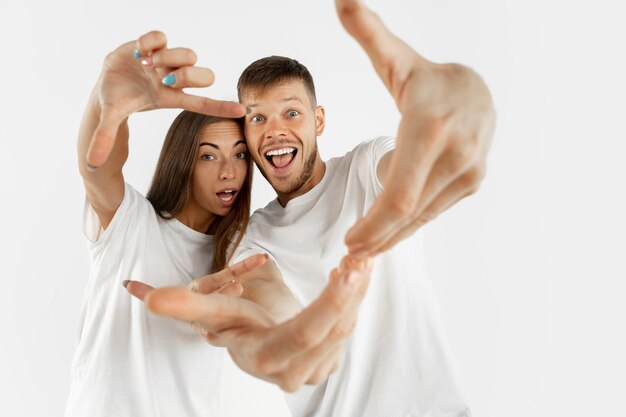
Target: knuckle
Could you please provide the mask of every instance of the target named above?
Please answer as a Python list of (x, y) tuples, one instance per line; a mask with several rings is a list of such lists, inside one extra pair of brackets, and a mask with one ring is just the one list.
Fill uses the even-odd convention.
[(279, 385), (283, 391), (287, 392), (292, 393), (298, 390), (303, 384), (302, 378), (300, 376), (292, 375), (281, 375)]
[(186, 52), (186, 60), (192, 65), (194, 65), (197, 61), (197, 55), (193, 50), (189, 49), (187, 49)]
[(251, 363), (253, 368), (258, 372), (264, 375), (268, 375), (274, 372), (276, 367), (273, 359), (268, 354), (259, 353), (251, 358)]
[(393, 215), (400, 217), (407, 217), (411, 215), (414, 211), (416, 207), (418, 202), (417, 197), (409, 195), (398, 195), (391, 199), (387, 200), (386, 210)]
[(468, 192), (469, 194), (473, 194), (478, 190), (483, 179), (485, 178), (486, 172), (484, 165), (482, 165), (471, 169), (466, 173), (462, 176), (461, 180), (464, 187)]
[(313, 334), (311, 330), (305, 328), (298, 331), (293, 332), (291, 338), (292, 344), (298, 349), (304, 350), (310, 348), (316, 344), (316, 338), (314, 334)]
[(166, 35), (161, 31), (157, 30), (152, 30), (144, 35), (142, 38), (144, 37), (149, 38), (155, 42), (162, 43), (166, 43), (167, 41)]
[(348, 338), (354, 329), (356, 324), (355, 321), (351, 321), (347, 323), (341, 322), (332, 328), (330, 335), (330, 339), (338, 341)]
[(201, 99), (195, 102), (193, 107), (195, 112), (198, 113), (203, 114), (207, 114), (211, 111), (211, 107), (210, 102), (206, 99)]
[(320, 383), (324, 380), (326, 376), (322, 371), (318, 369), (311, 376), (307, 382), (309, 384), (311, 384), (316, 385)]
[(427, 209), (420, 213), (420, 214), (414, 222), (413, 225), (414, 227), (419, 228), (430, 222), (436, 218), (438, 214), (434, 211), (430, 209)]

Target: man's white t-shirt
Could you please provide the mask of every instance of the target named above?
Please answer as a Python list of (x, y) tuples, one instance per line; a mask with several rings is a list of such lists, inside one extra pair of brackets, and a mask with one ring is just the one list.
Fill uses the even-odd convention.
[(84, 216), (84, 231), (89, 243), (89, 249), (92, 265), (80, 315), (78, 345), (72, 364), (70, 393), (66, 409), (66, 417), (152, 417), (163, 416), (208, 417), (218, 415), (218, 394), (224, 350), (210, 346), (185, 323), (150, 313), (141, 302), (130, 295), (122, 286), (123, 280), (140, 280), (155, 287), (187, 285), (192, 280), (208, 273), (212, 265), (213, 237), (194, 231), (175, 219), (165, 220), (158, 216), (149, 201), (127, 184), (124, 198), (109, 226), (104, 231), (91, 205), (86, 201)]
[[(376, 258), (368, 292), (360, 307), (357, 325), (347, 343), (347, 347), (340, 368), (323, 383), (316, 386), (306, 386), (286, 396), (288, 405), (294, 417), (453, 417), (470, 416), (469, 411), (460, 391), (459, 384), (444, 334), (436, 301), (425, 268), (421, 235), (417, 233)], [(268, 252), (277, 263), (289, 288), (303, 305), (309, 305), (326, 286), (331, 269), (337, 266), (346, 252), (344, 237), (348, 229), (366, 213), (383, 189), (375, 172), (379, 159), (396, 146), (394, 138), (379, 138), (361, 144), (344, 156), (327, 161), (325, 174), (321, 182), (309, 192), (290, 201), (284, 209), (276, 199), (252, 215), (246, 234), (233, 262), (259, 252)]]

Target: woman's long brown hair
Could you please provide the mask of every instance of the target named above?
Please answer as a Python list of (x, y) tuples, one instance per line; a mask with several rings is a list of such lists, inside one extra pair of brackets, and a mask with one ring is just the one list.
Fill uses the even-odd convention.
[[(201, 130), (206, 126), (214, 123), (234, 120), (199, 114), (187, 111), (183, 111), (179, 114), (170, 127), (167, 133), (147, 197), (158, 214), (163, 218), (168, 220), (176, 216), (185, 206), (192, 195), (192, 179), (199, 143)], [(220, 271), (227, 266), (242, 238), (247, 226), (250, 214), (252, 175), (252, 158), (247, 156), (248, 167), (246, 176), (232, 208), (226, 216), (216, 216), (209, 228), (215, 233), (212, 272)], [(237, 123), (242, 126), (243, 121), (238, 118)]]

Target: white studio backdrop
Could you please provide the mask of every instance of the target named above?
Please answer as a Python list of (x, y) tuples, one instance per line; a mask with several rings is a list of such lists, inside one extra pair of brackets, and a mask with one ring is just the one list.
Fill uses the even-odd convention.
[[(393, 31), (426, 57), (438, 62), (461, 62), (480, 72), (492, 90), (499, 116), (486, 179), (478, 194), (460, 203), (426, 227), (427, 260), (447, 330), (475, 416), (483, 417), (625, 415), (626, 334), (625, 193), (624, 189), (626, 66), (623, 43), (626, 35), (618, 2), (602, 1), (425, 0), (421, 1), (369, 0), (369, 4)], [(271, 54), (293, 56), (309, 67), (316, 81), (319, 103), (326, 107), (327, 129), (318, 142), (324, 159), (341, 155), (366, 138), (395, 133), (399, 115), (364, 53), (340, 27), (332, 1), (155, 1), (57, 2), (0, 0), (0, 142), (0, 223), (2, 299), (0, 306), (0, 416), (62, 416), (68, 390), (70, 362), (74, 349), (78, 315), (89, 267), (86, 245), (79, 229), (84, 195), (76, 163), (75, 141), (83, 108), (107, 52), (149, 30), (164, 30), (172, 46), (189, 46), (199, 54), (199, 64), (214, 69), (217, 83), (201, 93), (220, 99), (235, 99), (235, 84), (240, 71), (253, 60)], [(177, 111), (161, 110), (131, 117), (131, 155), (125, 169), (126, 179), (139, 190), (146, 192), (164, 135)], [(221, 393), (225, 416), (288, 416), (278, 388), (251, 378), (228, 363)], [(255, 209), (275, 196), (259, 174), (252, 195)]]

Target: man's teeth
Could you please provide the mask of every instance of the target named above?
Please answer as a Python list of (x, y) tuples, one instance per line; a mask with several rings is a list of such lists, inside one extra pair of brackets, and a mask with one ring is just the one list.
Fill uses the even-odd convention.
[(282, 148), (280, 149), (272, 150), (266, 153), (267, 158), (268, 157), (282, 155), (294, 152), (295, 150), (295, 148)]

